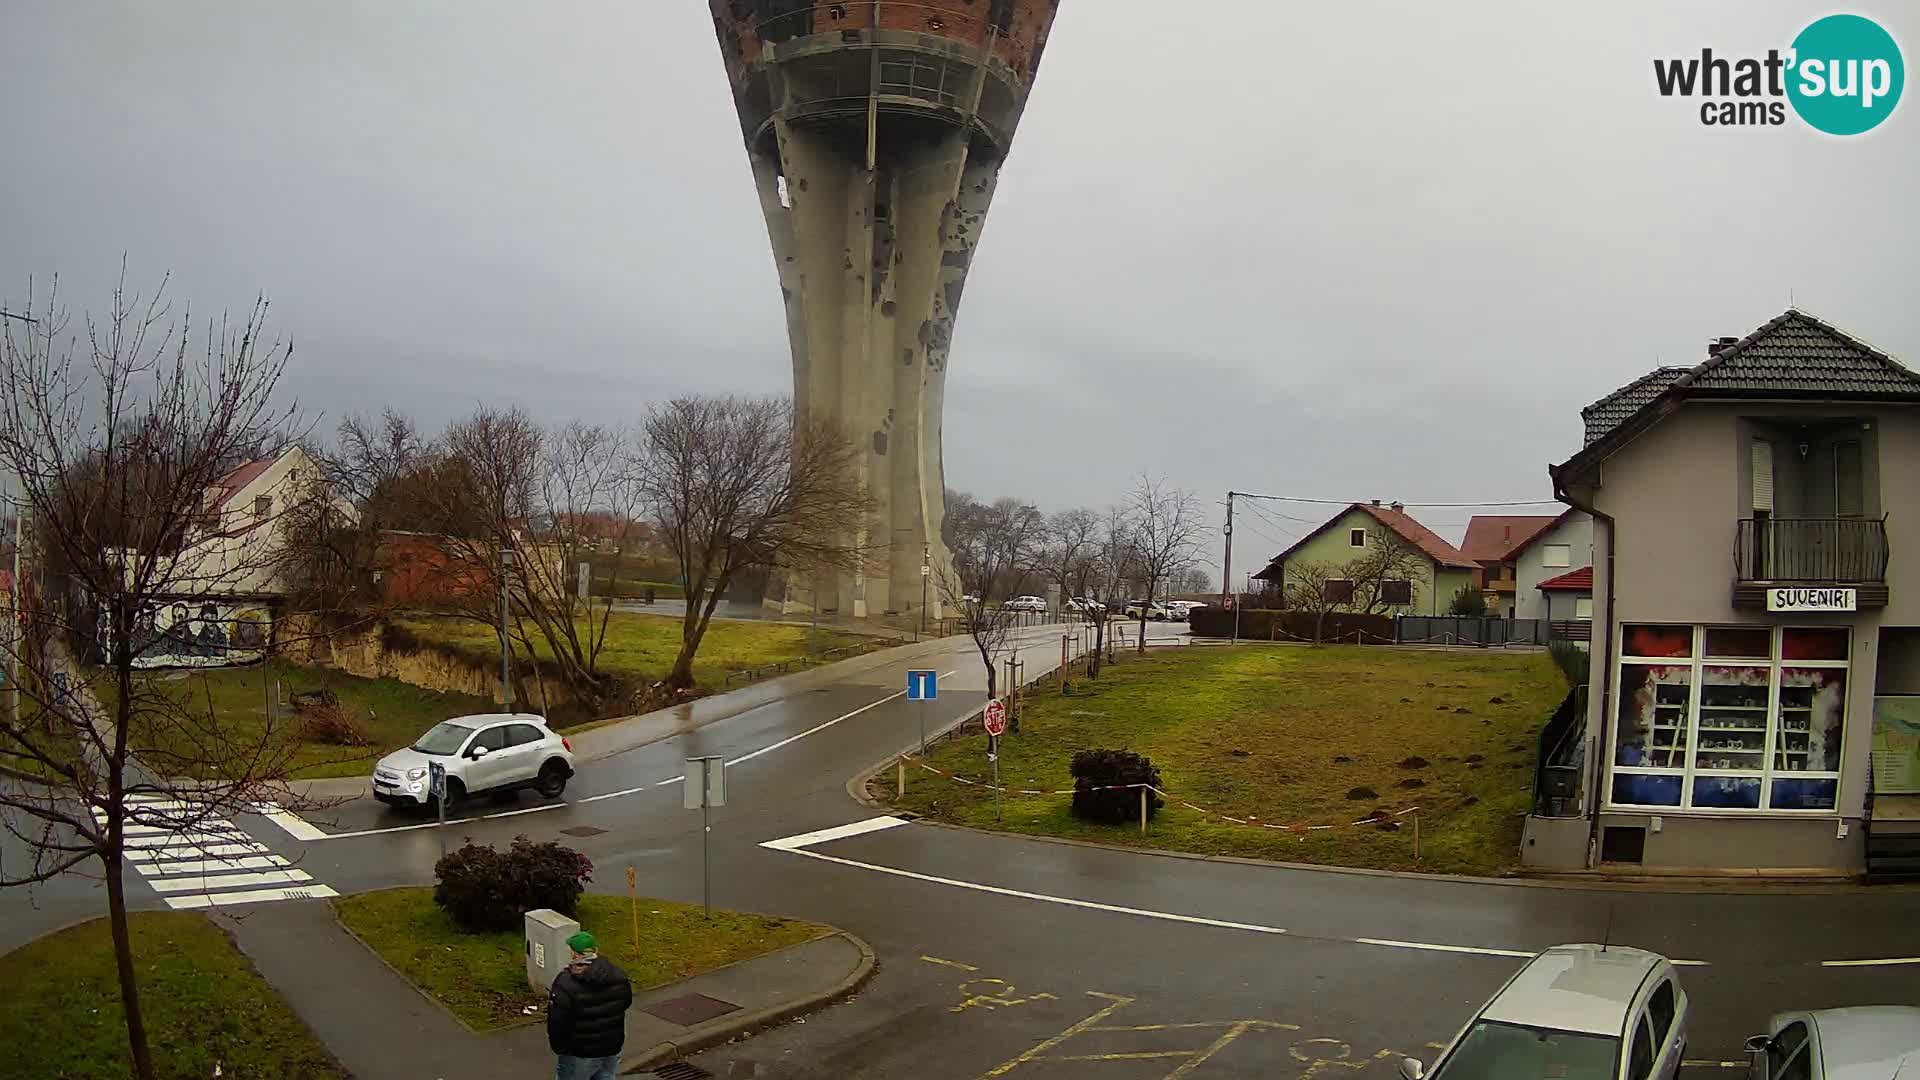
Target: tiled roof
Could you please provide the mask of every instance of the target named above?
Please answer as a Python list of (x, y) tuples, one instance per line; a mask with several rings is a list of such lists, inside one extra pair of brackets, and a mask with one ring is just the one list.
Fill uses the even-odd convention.
[(1593, 586), (1591, 565), (1539, 582), (1536, 588), (1546, 591), (1562, 591), (1591, 592)]
[(1477, 562), (1502, 561), (1507, 553), (1521, 546), (1559, 520), (1559, 515), (1475, 515), (1470, 520), (1460, 549), (1468, 558)]
[(1658, 368), (1580, 410), (1585, 427), (1584, 444), (1591, 444), (1658, 396), (1689, 371), (1687, 367), (1670, 366)]
[(235, 468), (211, 485), (220, 492), (209, 509), (216, 510), (222, 509), (236, 494), (261, 475), (279, 459), (280, 453), (269, 457), (252, 461)]
[(1281, 553), (1269, 560), (1266, 568), (1254, 577), (1261, 580), (1271, 580), (1267, 575), (1308, 542), (1333, 527), (1353, 512), (1364, 512), (1394, 531), (1399, 537), (1441, 566), (1462, 569), (1474, 569), (1479, 565), (1467, 558), (1461, 551), (1401, 510), (1365, 503), (1354, 503), (1343, 509)]
[(1459, 550), (1402, 510), (1396, 510), (1386, 506), (1375, 506), (1370, 503), (1357, 503), (1352, 507), (1374, 517), (1440, 565), (1458, 568), (1473, 569), (1478, 565)]
[(1689, 369), (1662, 368), (1581, 410), (1587, 426), (1586, 446), (1570, 460), (1548, 470), (1557, 480), (1580, 473), (1612, 452), (1613, 445), (1656, 421), (1673, 403), (1692, 398), (1776, 398), (1894, 400), (1920, 405), (1920, 376), (1881, 351), (1805, 312), (1791, 308), (1746, 336), (1715, 351), (1707, 360)]

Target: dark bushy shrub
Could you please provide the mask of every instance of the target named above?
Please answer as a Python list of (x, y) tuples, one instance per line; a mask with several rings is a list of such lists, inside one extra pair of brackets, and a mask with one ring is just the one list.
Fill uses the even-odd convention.
[[(1249, 608), (1240, 613), (1238, 637), (1248, 640), (1313, 641), (1318, 620), (1314, 612)], [(1377, 644), (1395, 639), (1394, 619), (1387, 615), (1335, 611), (1328, 613), (1319, 628), (1324, 641), (1333, 642)], [(1194, 608), (1188, 618), (1193, 636), (1226, 638), (1234, 634), (1235, 613), (1221, 608)]]
[(468, 844), (444, 856), (436, 864), (435, 902), (460, 928), (472, 932), (520, 930), (526, 911), (545, 908), (571, 915), (576, 911), (578, 900), (593, 872), (591, 861), (575, 850), (553, 842), (532, 843), (525, 835), (516, 837), (508, 851), (501, 852), (488, 845)]
[[(1149, 784), (1157, 788), (1162, 784), (1159, 772), (1145, 756), (1126, 750), (1093, 749), (1075, 753), (1069, 769), (1075, 781), (1070, 812), (1077, 818), (1111, 824), (1138, 822), (1140, 801), (1139, 789), (1114, 787), (1116, 785)], [(1156, 793), (1148, 792), (1148, 816), (1152, 816), (1165, 802)]]

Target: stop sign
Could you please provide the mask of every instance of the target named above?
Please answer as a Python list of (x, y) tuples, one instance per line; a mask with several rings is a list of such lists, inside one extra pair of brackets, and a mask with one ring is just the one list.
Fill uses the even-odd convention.
[(1001, 700), (995, 699), (986, 703), (983, 719), (985, 730), (990, 736), (999, 736), (1006, 731), (1007, 725), (1005, 707)]

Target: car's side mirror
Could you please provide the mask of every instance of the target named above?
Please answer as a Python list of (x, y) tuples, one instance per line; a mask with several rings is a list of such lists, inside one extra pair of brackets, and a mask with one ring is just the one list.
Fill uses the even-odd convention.
[(487, 747), (483, 745), (475, 745), (469, 749), (467, 756), (473, 760), (477, 760), (487, 755), (489, 751)]
[(1425, 1073), (1423, 1062), (1410, 1057), (1402, 1059), (1399, 1065), (1399, 1073), (1403, 1080), (1421, 1080)]
[(1743, 1045), (1750, 1058), (1748, 1073), (1749, 1080), (1766, 1080), (1769, 1069), (1767, 1054), (1773, 1048), (1774, 1042), (1771, 1036), (1763, 1034), (1749, 1037)]
[(1766, 1053), (1772, 1046), (1772, 1039), (1769, 1035), (1762, 1034), (1749, 1037), (1744, 1044), (1745, 1051), (1750, 1054)]

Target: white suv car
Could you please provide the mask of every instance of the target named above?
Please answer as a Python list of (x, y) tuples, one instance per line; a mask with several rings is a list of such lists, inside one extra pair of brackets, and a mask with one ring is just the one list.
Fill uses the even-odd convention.
[(428, 763), (438, 761), (447, 772), (446, 808), (450, 811), (466, 796), (531, 788), (548, 798), (560, 798), (574, 772), (569, 741), (547, 729), (545, 718), (534, 714), (478, 714), (450, 719), (435, 726), (411, 746), (389, 753), (376, 764), (372, 780), (373, 795), (382, 802), (400, 807), (424, 807), (432, 804), (428, 775)]

